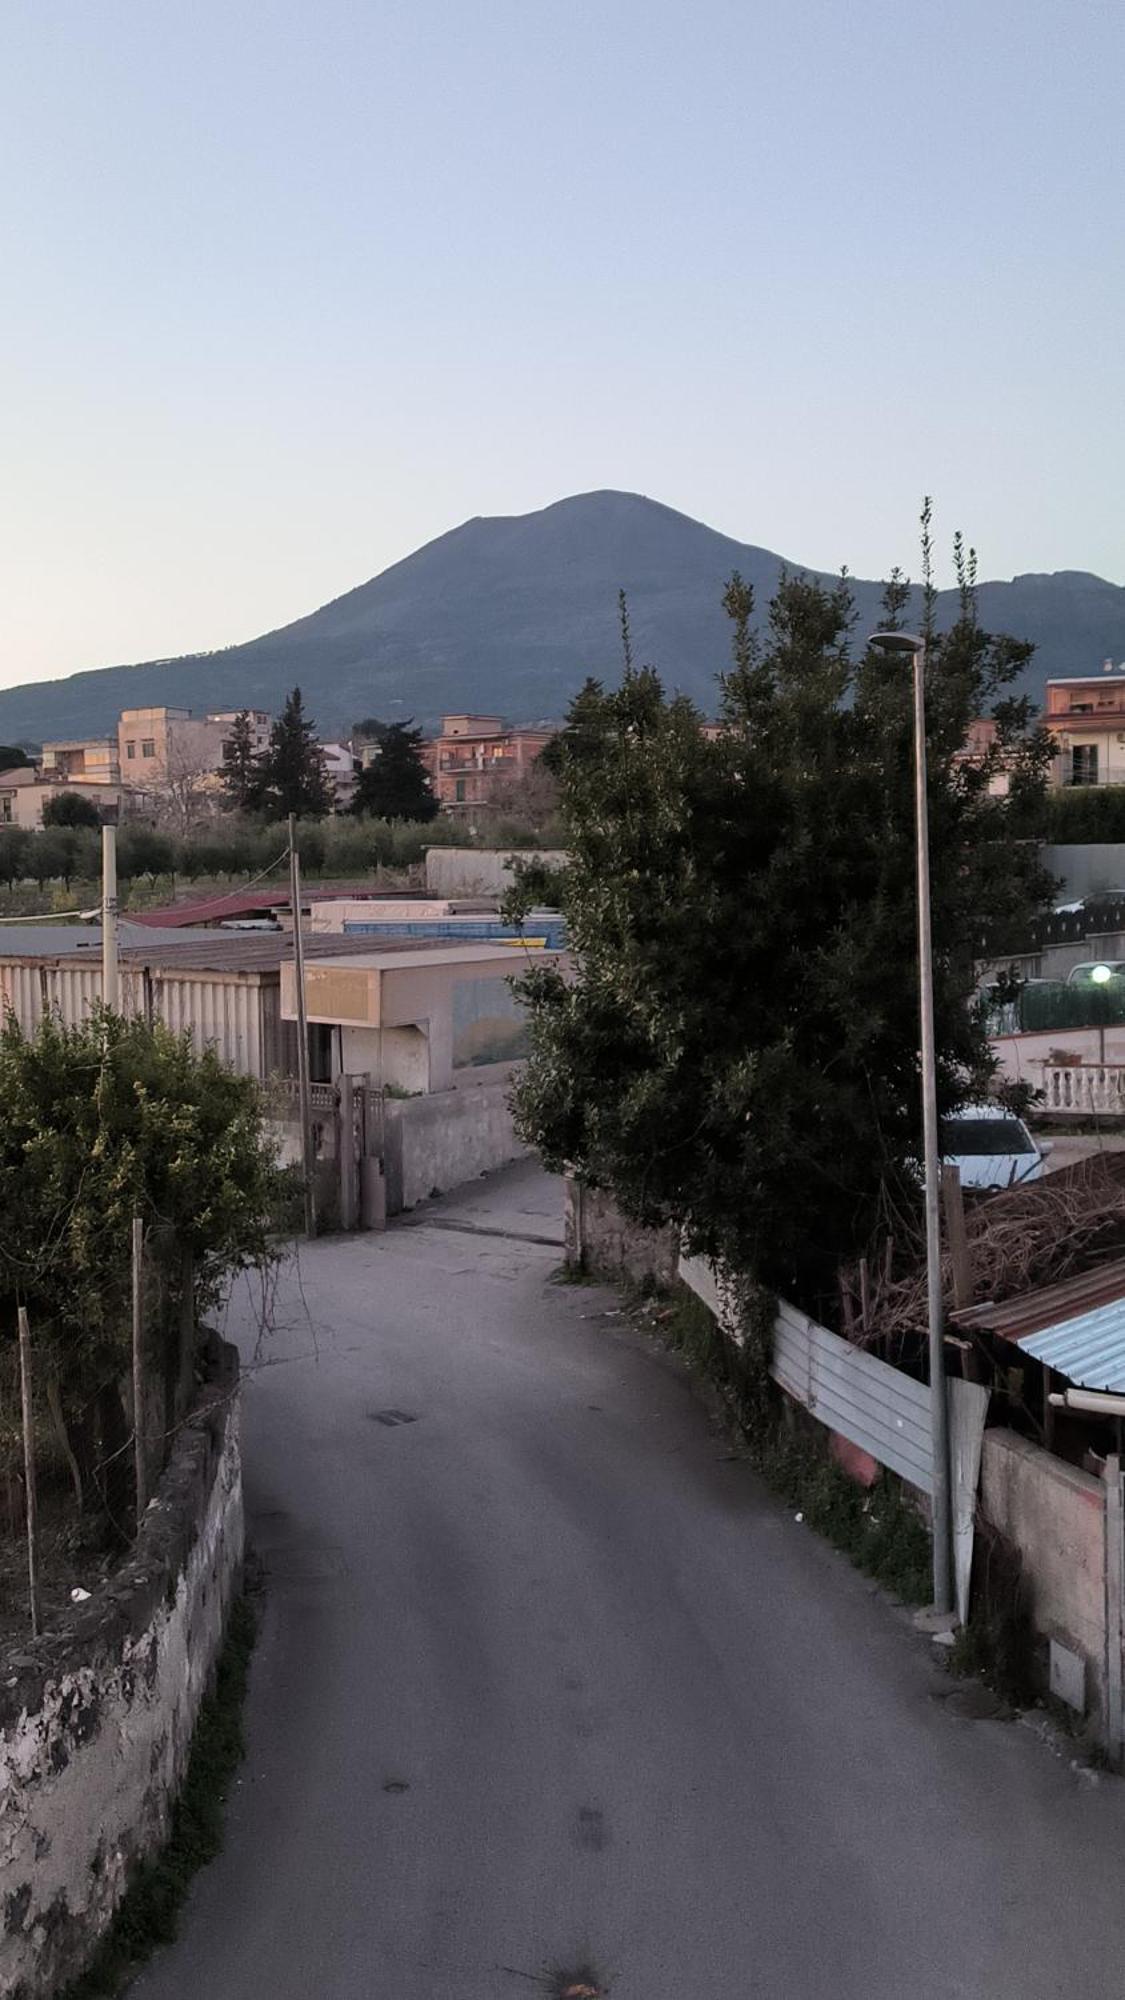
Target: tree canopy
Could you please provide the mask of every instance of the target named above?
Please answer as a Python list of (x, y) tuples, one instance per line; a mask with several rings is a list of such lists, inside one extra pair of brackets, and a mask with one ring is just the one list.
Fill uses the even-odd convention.
[(102, 823), (101, 815), (96, 804), (85, 796), (72, 790), (64, 789), (44, 801), (42, 812), (42, 822), (45, 827), (99, 829)]
[[(578, 974), (572, 985), (548, 967), (526, 976), (534, 1050), (515, 1092), (519, 1127), (555, 1167), (569, 1163), (641, 1221), (682, 1223), (693, 1243), (738, 1270), (811, 1303), (833, 1289), (838, 1259), (864, 1248), (887, 1202), (917, 1207), (920, 1133), (910, 668), (882, 649), (854, 645), (849, 587), (783, 575), (761, 642), (751, 633), (752, 591), (734, 576), (724, 596), (733, 636), (733, 669), (721, 680), (721, 728), (707, 734), (689, 701), (667, 696), (655, 672), (629, 664), (618, 689), (587, 681), (552, 749), (569, 861), (553, 883), (528, 870), (515, 902), (550, 895), (567, 915)], [(992, 1059), (974, 1000), (974, 953), (991, 924), (1040, 905), (1050, 890), (1033, 845), (1014, 838), (1040, 803), (1049, 744), (1026, 703), (1004, 694), (1032, 649), (978, 626), (972, 557), (959, 550), (960, 614), (948, 632), (928, 631), (927, 712), (937, 1035), (941, 1099), (948, 1108), (985, 1087)], [(959, 757), (971, 718), (994, 714), (998, 740), (979, 763)], [(900, 624), (908, 587), (896, 573), (886, 591), (885, 624)], [(1006, 797), (993, 787), (1002, 768), (1009, 779)]]
[(359, 773), (352, 811), (356, 814), (388, 820), (427, 821), (438, 814), (438, 802), (431, 788), (422, 753), (423, 735), (410, 721), (381, 725), (372, 720), (358, 727), (361, 734), (378, 742), (378, 753)]
[(272, 726), (269, 746), (259, 762), (254, 806), (270, 819), (284, 819), (290, 814), (312, 818), (327, 815), (333, 808), (334, 796), (323, 753), (311, 721), (305, 715), (300, 688), (296, 686), (287, 698), (280, 716)]
[(234, 719), (229, 739), (225, 742), (222, 769), (223, 802), (227, 809), (239, 813), (254, 811), (261, 798), (261, 777), (249, 712), (242, 709)]

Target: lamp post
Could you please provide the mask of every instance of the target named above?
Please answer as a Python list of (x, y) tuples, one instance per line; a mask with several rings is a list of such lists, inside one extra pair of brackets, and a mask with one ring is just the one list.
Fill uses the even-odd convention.
[(953, 1610), (951, 1493), (948, 1416), (945, 1370), (939, 1198), (940, 1168), (937, 1109), (927, 791), (927, 762), (925, 720), (925, 681), (926, 647), (924, 638), (895, 630), (875, 632), (870, 642), (898, 655), (908, 655), (912, 658), (915, 785), (918, 954), (920, 1002), (920, 1046), (923, 1122), (928, 1340), (931, 1405), (933, 1583), (935, 1612), (948, 1615)]

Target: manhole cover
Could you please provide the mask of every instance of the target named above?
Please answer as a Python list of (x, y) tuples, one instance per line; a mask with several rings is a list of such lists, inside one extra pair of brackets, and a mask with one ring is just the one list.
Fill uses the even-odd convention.
[(386, 1427), (395, 1427), (412, 1423), (418, 1420), (415, 1415), (396, 1409), (367, 1411), (368, 1418)]

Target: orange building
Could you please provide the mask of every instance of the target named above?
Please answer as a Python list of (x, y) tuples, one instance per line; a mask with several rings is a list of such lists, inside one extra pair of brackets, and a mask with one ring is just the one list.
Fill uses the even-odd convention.
[(440, 735), (424, 746), (432, 786), (442, 808), (448, 810), (497, 804), (497, 789), (522, 777), (535, 762), (555, 731), (511, 728), (501, 717), (470, 714), (445, 715)]
[(1057, 753), (1051, 775), (1057, 785), (1092, 785), (1125, 782), (1125, 670), (1108, 661), (1101, 675), (1047, 681), (1044, 721), (1056, 741)]

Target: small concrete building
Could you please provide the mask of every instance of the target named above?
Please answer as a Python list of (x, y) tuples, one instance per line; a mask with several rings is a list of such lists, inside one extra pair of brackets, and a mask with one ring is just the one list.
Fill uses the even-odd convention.
[[(317, 938), (318, 956), (304, 969), (308, 1024), (330, 1030), (334, 1038), (333, 1058), (337, 1073), (369, 1077), (374, 1085), (413, 1095), (448, 1091), (464, 1081), (479, 1081), (481, 1072), (514, 1062), (527, 1052), (524, 1011), (510, 983), (532, 956), (538, 964), (561, 955), (517, 940), (476, 941), (372, 938), (348, 940), (348, 950), (325, 951), (331, 940)], [(281, 1020), (295, 1022), (297, 991), (292, 960), (281, 966)]]

